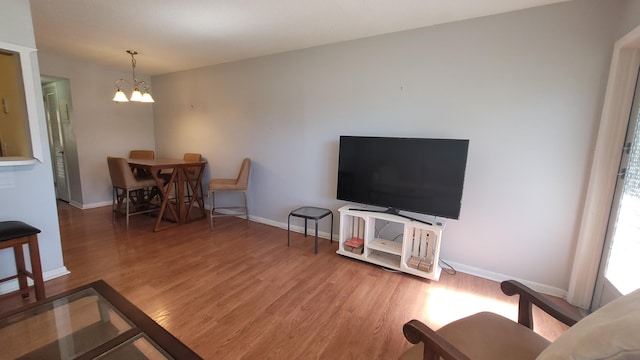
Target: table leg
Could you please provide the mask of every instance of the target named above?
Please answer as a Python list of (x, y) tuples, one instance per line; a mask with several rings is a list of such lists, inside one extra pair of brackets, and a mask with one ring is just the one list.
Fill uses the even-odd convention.
[(173, 207), (169, 203), (169, 197), (171, 189), (174, 185), (176, 180), (177, 170), (175, 167), (173, 170), (171, 176), (166, 186), (157, 175), (157, 170), (152, 168), (151, 171), (152, 176), (156, 182), (156, 184), (161, 193), (162, 201), (154, 229), (154, 231), (160, 231), (160, 224), (164, 216), (164, 214), (167, 208), (177, 222), (179, 218), (178, 215)]
[(32, 277), (33, 277), (35, 292), (37, 300), (45, 300), (45, 292), (44, 283), (40, 258), (38, 239), (36, 235), (29, 236), (29, 241), (28, 245), (30, 256)]
[[(22, 291), (28, 289), (28, 285), (26, 271), (26, 266), (24, 258), (23, 243), (18, 245), (14, 246), (14, 256), (16, 264), (17, 272), (17, 276), (19, 285), (19, 289)], [(29, 296), (29, 292), (25, 292), (27, 293), (22, 293), (22, 298), (26, 298)]]
[(307, 218), (305, 218), (304, 221), (304, 236), (307, 237)]
[(315, 222), (315, 254), (317, 254), (318, 250), (318, 219), (316, 219)]
[(333, 235), (333, 220), (334, 222), (333, 212), (331, 212), (331, 220), (330, 237), (330, 243), (332, 243)]
[(185, 221), (186, 217), (185, 208), (184, 183), (186, 178), (185, 173), (185, 168), (176, 168), (177, 173), (176, 186), (176, 206), (178, 215), (178, 219), (176, 219), (176, 222), (180, 223)]
[(193, 193), (193, 195), (190, 200), (189, 204), (187, 206), (187, 212), (186, 217), (188, 220), (191, 210), (194, 203), (197, 202), (201, 212), (202, 218), (206, 217), (206, 212), (204, 206), (204, 201), (201, 195), (201, 191), (202, 187), (201, 181), (204, 170), (205, 164), (203, 164), (199, 167), (199, 171), (195, 185), (191, 183), (191, 181), (188, 176), (185, 175), (188, 180), (186, 185), (189, 186)]
[(288, 219), (288, 234), (287, 232), (288, 236), (288, 241), (287, 245), (289, 248), (290, 244), (290, 222), (291, 214), (289, 214)]

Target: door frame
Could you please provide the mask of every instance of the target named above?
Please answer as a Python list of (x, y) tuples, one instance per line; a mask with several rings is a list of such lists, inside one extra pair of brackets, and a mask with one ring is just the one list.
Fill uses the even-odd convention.
[(637, 148), (640, 144), (638, 144), (639, 139), (635, 137), (640, 128), (638, 128), (638, 109), (640, 105), (640, 68), (636, 77), (636, 86), (634, 92), (632, 103), (632, 107), (629, 112), (626, 135), (619, 163), (614, 194), (612, 201), (607, 229), (597, 277), (590, 309), (595, 310), (618, 297), (623, 295), (606, 276), (606, 271), (609, 264), (614, 238), (618, 232), (618, 219), (621, 213), (621, 202), (623, 198), (626, 181), (625, 171), (628, 171), (631, 165), (631, 161), (632, 149)]
[(638, 69), (640, 65), (640, 25), (615, 42), (602, 112), (588, 184), (570, 279), (567, 297), (567, 302), (585, 309), (590, 308), (592, 300), (606, 233), (611, 205), (613, 199), (620, 157), (626, 134), (629, 113), (631, 109)]

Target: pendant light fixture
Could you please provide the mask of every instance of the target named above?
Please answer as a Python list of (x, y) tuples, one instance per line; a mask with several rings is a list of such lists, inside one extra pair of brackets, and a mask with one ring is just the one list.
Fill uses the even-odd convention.
[[(137, 79), (135, 73), (136, 61), (134, 56), (138, 54), (135, 50), (127, 50), (126, 52), (131, 55), (132, 71), (132, 83), (124, 79), (115, 80), (115, 85), (117, 89), (112, 101), (119, 102), (127, 102), (131, 101), (134, 102), (155, 103), (149, 91), (151, 87), (145, 81)], [(122, 88), (125, 83), (130, 85), (132, 88), (131, 96), (128, 98), (122, 90)]]

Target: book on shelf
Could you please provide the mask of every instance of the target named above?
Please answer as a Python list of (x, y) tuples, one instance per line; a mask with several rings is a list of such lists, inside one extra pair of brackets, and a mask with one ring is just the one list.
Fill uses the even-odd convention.
[(353, 237), (345, 241), (344, 245), (349, 246), (353, 248), (356, 248), (360, 246), (363, 246), (364, 242), (364, 240), (360, 238)]

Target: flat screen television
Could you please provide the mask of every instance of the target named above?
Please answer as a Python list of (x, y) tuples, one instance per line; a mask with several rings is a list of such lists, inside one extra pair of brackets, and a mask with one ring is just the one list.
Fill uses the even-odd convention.
[(363, 204), (384, 207), (383, 211), (400, 215), (399, 210), (453, 219), (459, 219), (468, 151), (469, 140), (422, 138), (373, 137), (362, 136), (340, 136), (337, 190), (337, 199)]

